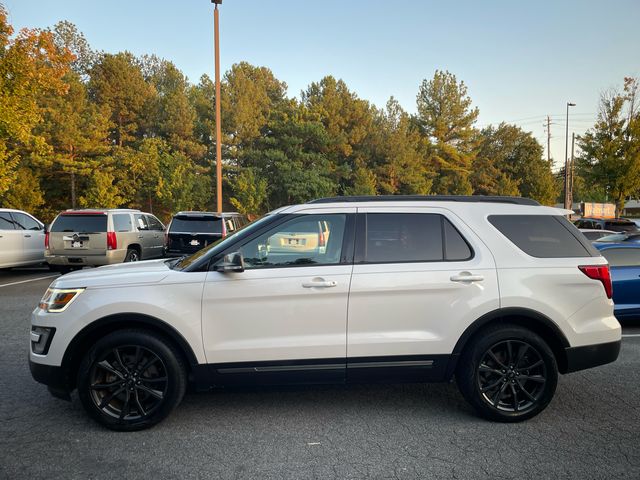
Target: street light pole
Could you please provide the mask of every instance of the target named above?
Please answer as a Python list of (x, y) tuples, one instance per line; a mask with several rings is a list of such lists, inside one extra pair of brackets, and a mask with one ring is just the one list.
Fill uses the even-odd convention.
[(210, 0), (215, 4), (214, 13), (214, 33), (215, 65), (215, 116), (216, 132), (215, 136), (216, 146), (216, 180), (217, 212), (222, 214), (222, 160), (221, 145), (222, 141), (221, 128), (221, 105), (220, 68), (219, 41), (219, 14), (218, 5), (222, 3), (222, 0)]
[(569, 176), (568, 147), (568, 122), (569, 108), (577, 105), (567, 101), (566, 114), (566, 123), (565, 146), (565, 160), (564, 183), (564, 209), (570, 209), (571, 205), (569, 204), (570, 200), (569, 197)]

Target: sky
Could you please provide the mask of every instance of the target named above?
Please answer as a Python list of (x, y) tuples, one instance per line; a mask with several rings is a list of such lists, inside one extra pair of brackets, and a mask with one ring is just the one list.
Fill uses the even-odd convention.
[[(270, 68), (279, 79), (287, 83), (289, 96), (297, 96), (311, 83), (329, 74), (344, 80), (354, 93), (382, 108), (393, 95), (408, 112), (415, 113), (418, 88), (423, 79), (430, 79), (436, 69), (450, 71), (466, 84), (474, 105), (480, 109), (477, 127), (508, 121), (532, 133), (546, 149), (545, 115), (551, 115), (551, 154), (556, 162), (564, 162), (566, 102), (574, 102), (569, 119), (569, 133), (581, 134), (595, 122), (601, 91), (621, 87), (624, 76), (640, 76), (640, 0), (582, 0), (542, 1), (473, 0), (466, 1), (382, 0), (224, 0), (220, 7), (221, 67), (223, 72), (241, 60)], [(47, 28), (64, 19), (73, 22), (96, 50), (111, 52), (127, 50), (137, 55), (152, 53), (175, 63), (195, 84), (204, 72), (213, 78), (213, 6), (209, 0), (113, 0), (99, 2), (92, 0), (2, 0), (9, 13), (9, 22), (16, 28)]]

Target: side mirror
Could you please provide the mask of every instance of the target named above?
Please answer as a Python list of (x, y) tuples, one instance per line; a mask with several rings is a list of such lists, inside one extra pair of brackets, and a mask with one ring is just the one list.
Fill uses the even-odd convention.
[(214, 266), (213, 270), (223, 273), (234, 272), (239, 273), (244, 271), (244, 260), (241, 252), (233, 252), (224, 256), (222, 262), (215, 265)]

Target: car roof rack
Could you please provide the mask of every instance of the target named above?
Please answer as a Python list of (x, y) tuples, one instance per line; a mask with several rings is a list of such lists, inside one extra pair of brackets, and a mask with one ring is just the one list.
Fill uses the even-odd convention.
[(539, 202), (532, 199), (523, 197), (503, 196), (465, 195), (380, 195), (376, 196), (343, 196), (329, 197), (317, 199), (307, 202), (310, 204), (316, 204), (342, 202), (377, 202), (400, 201), (450, 202), (487, 203), (505, 203), (534, 206), (540, 206)]

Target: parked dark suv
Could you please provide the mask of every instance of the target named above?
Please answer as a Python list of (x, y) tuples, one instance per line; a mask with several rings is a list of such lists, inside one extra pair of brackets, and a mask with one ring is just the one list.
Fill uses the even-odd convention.
[(183, 211), (174, 215), (167, 230), (165, 246), (167, 256), (180, 256), (194, 253), (216, 241), (223, 238), (249, 223), (247, 217), (235, 212), (218, 213), (193, 211)]

